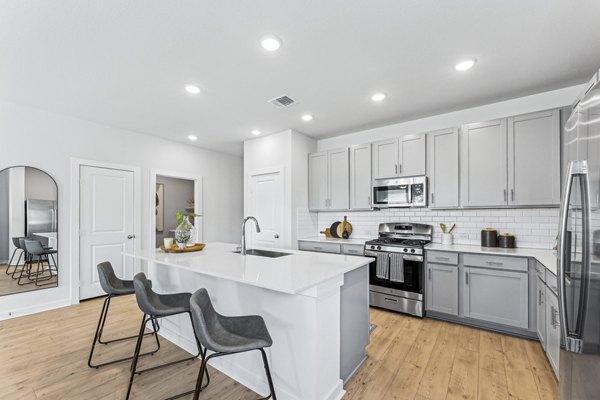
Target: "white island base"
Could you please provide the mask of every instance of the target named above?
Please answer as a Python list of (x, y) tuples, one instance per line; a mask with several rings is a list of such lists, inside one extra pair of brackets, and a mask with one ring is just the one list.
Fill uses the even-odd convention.
[[(368, 268), (369, 258), (283, 250), (293, 255), (273, 259), (253, 256), (243, 256), (231, 253), (235, 246), (227, 244), (211, 244), (201, 253), (169, 255), (156, 251), (132, 256), (147, 261), (147, 273), (158, 293), (191, 292), (203, 287), (207, 289), (217, 311), (225, 315), (262, 315), (273, 339), (273, 345), (267, 352), (278, 399), (327, 400), (341, 399), (344, 393), (343, 384), (366, 358), (365, 349), (369, 339)], [(260, 353), (256, 351), (212, 359), (209, 364), (245, 386), (262, 395), (267, 395), (269, 391)], [(162, 319), (160, 335), (192, 353), (197, 351), (188, 315), (180, 315)]]

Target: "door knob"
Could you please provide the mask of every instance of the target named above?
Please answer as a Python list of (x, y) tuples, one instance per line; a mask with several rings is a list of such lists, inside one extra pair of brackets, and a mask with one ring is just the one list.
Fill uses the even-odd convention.
[(279, 234), (275, 234), (274, 237), (276, 239), (280, 238), (279, 237)]
[(135, 237), (135, 235), (129, 235), (128, 234), (127, 239), (134, 239)]

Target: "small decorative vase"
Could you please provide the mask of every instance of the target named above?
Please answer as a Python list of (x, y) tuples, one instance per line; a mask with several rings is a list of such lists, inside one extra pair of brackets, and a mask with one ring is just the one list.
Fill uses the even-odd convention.
[(175, 231), (175, 240), (179, 248), (185, 248), (190, 241), (194, 241), (195, 238), (193, 234), (195, 229), (193, 225), (189, 220), (189, 216), (184, 216), (183, 220), (177, 227)]

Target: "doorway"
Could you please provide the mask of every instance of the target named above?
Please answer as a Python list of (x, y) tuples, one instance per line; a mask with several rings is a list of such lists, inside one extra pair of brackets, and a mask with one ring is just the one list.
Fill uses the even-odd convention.
[(151, 203), (150, 211), (149, 248), (156, 248), (163, 244), (163, 238), (174, 237), (174, 232), (178, 224), (175, 214), (179, 213), (197, 216), (189, 218), (197, 230), (196, 242), (200, 244), (203, 240), (203, 205), (202, 190), (203, 180), (202, 176), (188, 173), (153, 169), (150, 173), (150, 188), (149, 199)]
[(135, 190), (135, 174), (133, 170), (121, 169), (98, 166), (83, 165), (79, 167), (79, 257), (79, 300), (100, 296), (104, 294), (100, 285), (96, 267), (100, 262), (109, 261), (112, 265), (117, 276), (126, 279), (132, 279), (134, 272), (134, 263), (133, 258), (125, 256), (121, 253), (133, 253), (136, 248), (136, 220), (137, 208)]
[(246, 216), (254, 216), (258, 221), (260, 225), (261, 231), (257, 233), (253, 227), (247, 229), (247, 234), (253, 246), (272, 247), (279, 248), (283, 247), (285, 240), (283, 236), (284, 220), (284, 207), (285, 201), (284, 197), (283, 174), (283, 168), (252, 171), (248, 174)]

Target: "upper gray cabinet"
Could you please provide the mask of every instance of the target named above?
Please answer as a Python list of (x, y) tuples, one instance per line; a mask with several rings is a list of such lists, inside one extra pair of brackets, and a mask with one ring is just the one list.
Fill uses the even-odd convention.
[(364, 210), (372, 208), (371, 199), (372, 177), (371, 178), (372, 158), (371, 144), (365, 144), (350, 147), (350, 209), (355, 210)]
[(314, 211), (325, 210), (347, 210), (349, 207), (349, 153), (347, 148), (309, 154), (309, 208)]
[(426, 134), (415, 134), (413, 135), (406, 135), (396, 139), (385, 140), (373, 143), (373, 179), (391, 178), (398, 177), (426, 175)]
[(398, 175), (402, 177), (405, 176), (417, 176), (426, 174), (426, 134), (404, 135), (399, 140), (399, 154)]
[(429, 133), (428, 144), (428, 150), (430, 199), (430, 208), (451, 208), (459, 206), (459, 132), (457, 128), (450, 128)]
[(472, 206), (480, 207), (493, 206), (502, 206), (507, 205), (508, 194), (507, 189), (507, 132), (506, 119), (464, 125), (461, 130), (461, 199), (462, 205), (467, 207)]
[(399, 150), (398, 139), (390, 139), (373, 143), (372, 147), (373, 157), (373, 167), (372, 169), (373, 179), (392, 178), (398, 176), (398, 160), (399, 156), (398, 151)]
[(508, 118), (508, 179), (509, 197), (508, 204), (518, 206), (529, 206), (558, 205), (560, 201), (560, 119), (559, 110), (551, 110)]
[(559, 110), (550, 110), (485, 122), (464, 125), (461, 130), (461, 204), (466, 207), (520, 206), (551, 206), (558, 205), (560, 201), (560, 115)]

